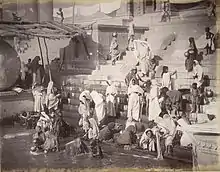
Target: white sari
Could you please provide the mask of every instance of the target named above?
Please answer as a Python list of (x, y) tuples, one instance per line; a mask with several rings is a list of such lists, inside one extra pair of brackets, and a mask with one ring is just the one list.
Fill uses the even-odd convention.
[[(142, 105), (141, 97), (142, 99), (141, 94), (142, 96), (144, 91), (143, 90), (140, 86), (136, 85), (135, 85), (131, 87), (129, 99), (128, 104), (128, 111), (127, 116), (130, 121), (132, 121), (134, 119), (136, 121), (140, 121), (141, 119), (141, 103)], [(138, 95), (139, 93), (140, 95)]]
[(158, 89), (157, 85), (156, 85), (152, 86), (152, 87), (150, 91), (149, 98), (149, 121), (155, 120), (156, 118), (157, 117), (158, 117), (161, 112), (161, 109), (159, 103), (158, 97), (159, 93), (159, 89)]
[(94, 118), (90, 118), (89, 121), (90, 127), (88, 131), (88, 138), (91, 139), (97, 139), (99, 135), (99, 129), (97, 123)]
[(34, 112), (41, 112), (42, 108), (41, 104), (42, 100), (41, 102), (42, 96), (42, 94), (40, 90), (40, 87), (37, 87), (33, 89), (32, 92), (34, 99)]
[(98, 93), (99, 92), (93, 91), (91, 92), (91, 96), (93, 100), (95, 103), (95, 109), (98, 122), (98, 125), (100, 125), (100, 122), (104, 119), (106, 114), (105, 111), (105, 104), (104, 102), (103, 95)]

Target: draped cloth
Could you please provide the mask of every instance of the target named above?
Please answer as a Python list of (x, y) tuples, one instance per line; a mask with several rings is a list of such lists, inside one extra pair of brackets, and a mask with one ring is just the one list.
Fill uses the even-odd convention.
[(99, 92), (93, 91), (91, 92), (91, 96), (93, 100), (95, 103), (95, 108), (96, 114), (98, 121), (97, 120), (98, 124), (99, 126), (101, 122), (105, 117), (106, 113), (105, 112), (105, 105), (103, 95), (98, 93)]
[(187, 146), (191, 144), (195, 144), (195, 139), (192, 133), (189, 132), (189, 123), (188, 125), (184, 119), (180, 119), (176, 122), (180, 125), (178, 128), (178, 130), (182, 131), (183, 133), (180, 140), (180, 145), (183, 146)]
[(90, 92), (87, 90), (86, 90), (82, 92), (79, 97), (80, 103), (79, 108), (78, 106), (78, 111), (81, 116), (79, 123), (80, 127), (82, 124), (83, 130), (87, 132), (89, 128), (89, 124), (87, 120), (88, 116), (89, 118), (90, 113), (89, 100), (93, 100), (92, 99), (90, 95)]
[(159, 120), (157, 120), (157, 124), (159, 128), (161, 128), (164, 133), (165, 141), (165, 145), (166, 147), (170, 145), (172, 145), (173, 141), (174, 138), (177, 130), (175, 129), (177, 129), (176, 125), (173, 120), (170, 116), (166, 114), (163, 118), (158, 117)]
[(34, 98), (34, 112), (41, 112), (42, 108), (41, 103), (42, 95), (41, 91), (41, 87), (36, 87), (32, 89), (32, 93)]
[(142, 135), (139, 143), (142, 148), (144, 149), (148, 149), (150, 151), (155, 151), (156, 149), (155, 139), (153, 138), (153, 134), (150, 138), (147, 134), (148, 131), (152, 131), (152, 135), (153, 133), (153, 131), (152, 130), (148, 128), (149, 129), (146, 129)]
[(150, 61), (153, 57), (153, 53), (148, 42), (139, 40), (134, 40), (134, 51), (135, 55), (138, 60), (140, 64), (141, 70), (142, 73), (147, 74), (149, 71), (150, 65)]
[(110, 49), (110, 54), (112, 58), (112, 60), (114, 60), (119, 57), (120, 54), (119, 47), (117, 40), (117, 38), (113, 37), (111, 42)]
[(104, 3), (100, 3), (100, 11), (106, 14), (109, 14), (119, 9), (120, 9), (121, 5), (121, 0), (112, 0), (114, 1)]
[[(157, 84), (152, 82), (152, 86), (150, 90), (149, 99), (149, 121), (155, 120), (156, 118), (157, 117), (158, 117), (161, 112), (161, 109), (159, 103), (158, 97), (159, 93), (159, 89), (157, 85), (155, 85)], [(156, 82), (155, 80), (154, 82)]]
[(163, 73), (162, 78), (162, 87), (167, 87), (170, 91), (172, 89), (171, 85), (172, 87), (171, 82), (171, 75), (168, 71), (167, 73)]
[(106, 96), (107, 108), (107, 112), (108, 116), (112, 116), (115, 117), (116, 115), (116, 106), (115, 108), (116, 100), (115, 98), (117, 94), (117, 89), (112, 83), (111, 85), (107, 87), (106, 92)]
[(56, 110), (58, 107), (59, 102), (59, 98), (54, 94), (52, 90), (53, 90), (54, 84), (52, 81), (50, 81), (47, 88), (47, 97), (46, 104), (49, 110), (52, 109)]
[(97, 139), (99, 136), (99, 131), (100, 133), (96, 120), (94, 118), (90, 118), (89, 121), (89, 125), (90, 127), (88, 131), (88, 138), (91, 139)]
[(143, 95), (143, 90), (140, 86), (136, 85), (135, 85), (131, 87), (130, 88), (129, 92), (130, 94), (128, 104), (128, 112), (127, 116), (130, 121), (134, 120), (136, 121), (140, 121), (141, 117), (141, 95)]
[(194, 76), (197, 76), (194, 81), (195, 81), (196, 84), (197, 82), (197, 87), (200, 87), (203, 83), (203, 75), (204, 75), (202, 66), (197, 62), (199, 61), (194, 60), (195, 64), (196, 62), (196, 66), (194, 66), (193, 73), (194, 71)]
[(89, 5), (75, 5), (75, 12), (74, 12), (76, 16), (90, 16), (100, 11), (100, 4), (93, 4)]

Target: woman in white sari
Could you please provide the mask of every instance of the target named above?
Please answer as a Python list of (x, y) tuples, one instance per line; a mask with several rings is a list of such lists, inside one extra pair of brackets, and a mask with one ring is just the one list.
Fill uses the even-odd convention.
[(165, 149), (166, 147), (165, 153), (169, 155), (171, 154), (172, 156), (173, 140), (174, 138), (177, 130), (177, 126), (174, 121), (171, 117), (170, 115), (166, 114), (163, 117), (163, 118), (158, 117), (157, 119), (158, 119), (156, 123), (160, 130), (163, 134), (162, 136), (165, 140)]
[(161, 108), (160, 107), (158, 98), (159, 94), (159, 90), (157, 81), (155, 80), (151, 80), (151, 87), (149, 97), (149, 121), (152, 121), (156, 119), (156, 117), (158, 117), (161, 112)]
[(115, 107), (116, 101), (117, 89), (113, 83), (109, 80), (108, 82), (107, 80), (108, 86), (106, 90), (106, 95), (107, 111), (107, 115), (109, 116), (116, 117), (116, 105)]
[(90, 92), (87, 90), (86, 90), (82, 92), (79, 97), (80, 103), (78, 110), (78, 111), (81, 116), (79, 123), (79, 126), (83, 126), (82, 127), (85, 132), (87, 132), (89, 128), (88, 118), (90, 115), (90, 102), (92, 99), (90, 95)]
[(105, 104), (103, 95), (95, 91), (92, 91), (91, 94), (90, 94), (95, 104), (95, 109), (97, 120), (99, 126), (104, 119), (106, 114), (105, 111)]
[(34, 112), (38, 112), (40, 113), (42, 109), (41, 103), (42, 101), (42, 93), (43, 87), (41, 86), (33, 86), (32, 91), (32, 92), (34, 99)]
[(59, 97), (60, 95), (61, 94), (56, 94), (56, 88), (54, 87), (54, 83), (51, 81), (50, 81), (47, 88), (47, 97), (46, 104), (48, 108), (48, 110), (55, 109), (53, 110), (57, 110), (58, 109), (58, 105), (60, 101)]

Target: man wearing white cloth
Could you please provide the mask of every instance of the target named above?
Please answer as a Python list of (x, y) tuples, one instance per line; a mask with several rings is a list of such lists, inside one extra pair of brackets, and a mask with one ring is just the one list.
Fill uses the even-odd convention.
[(135, 121), (140, 122), (141, 120), (141, 102), (142, 96), (144, 92), (142, 88), (138, 85), (133, 85), (135, 86), (132, 86), (130, 90), (130, 94), (128, 104), (128, 111), (127, 118), (128, 116), (128, 121)]
[(116, 108), (115, 103), (116, 105), (116, 100), (115, 98), (117, 94), (117, 89), (113, 83), (111, 83), (113, 82), (109, 80), (107, 81), (108, 85), (108, 86), (106, 90), (106, 95), (107, 111), (107, 115), (112, 117), (116, 117)]

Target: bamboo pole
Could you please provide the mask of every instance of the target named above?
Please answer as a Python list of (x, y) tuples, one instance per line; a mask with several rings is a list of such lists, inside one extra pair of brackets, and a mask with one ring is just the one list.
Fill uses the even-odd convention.
[(44, 63), (43, 56), (42, 49), (40, 41), (40, 38), (38, 36), (38, 41), (40, 52), (42, 63), (42, 64), (44, 68)]
[(49, 75), (50, 81), (52, 81), (51, 70), (50, 69), (49, 56), (48, 49), (46, 41), (46, 40), (44, 37), (44, 42), (46, 50), (46, 56), (48, 65)]

